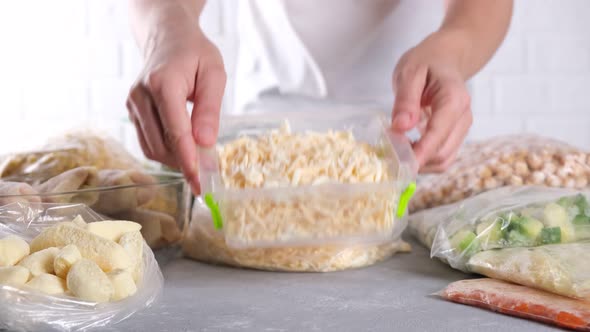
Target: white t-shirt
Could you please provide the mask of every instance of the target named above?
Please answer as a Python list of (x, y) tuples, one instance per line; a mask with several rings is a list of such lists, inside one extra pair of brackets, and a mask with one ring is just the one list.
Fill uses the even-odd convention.
[(377, 107), (390, 111), (393, 103), (392, 74), (396, 63), (405, 52), (438, 28), (442, 20), (444, 12), (444, 1), (420, 0), (240, 0), (238, 12), (238, 31), (239, 45), (235, 84), (234, 112), (301, 109), (305, 104), (324, 107), (337, 105)]

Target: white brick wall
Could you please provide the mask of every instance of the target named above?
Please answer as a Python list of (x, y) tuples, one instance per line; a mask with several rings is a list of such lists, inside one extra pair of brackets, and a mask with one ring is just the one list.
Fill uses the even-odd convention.
[[(141, 60), (128, 27), (127, 0), (22, 0), (18, 1), (0, 1), (0, 39), (2, 46), (0, 57), (0, 153), (33, 147), (45, 137), (77, 125), (91, 125), (100, 127), (125, 142), (134, 152), (139, 153), (132, 126), (127, 123), (124, 103), (128, 89), (141, 67)], [(560, 138), (590, 150), (590, 34), (590, 21), (586, 20), (590, 12), (590, 0), (516, 0), (515, 13), (509, 36), (490, 64), (472, 81), (475, 121), (469, 138), (479, 138), (524, 131), (535, 132)], [(235, 0), (209, 0), (202, 19), (205, 31), (219, 46), (225, 58), (230, 80), (226, 94), (231, 95), (231, 80), (234, 70), (235, 36)], [(232, 99), (228, 97), (223, 104), (229, 108)]]

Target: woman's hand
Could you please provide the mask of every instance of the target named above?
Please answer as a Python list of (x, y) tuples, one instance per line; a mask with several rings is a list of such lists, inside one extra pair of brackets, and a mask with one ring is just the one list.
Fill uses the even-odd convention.
[[(144, 46), (145, 64), (137, 80), (130, 91), (127, 103), (130, 118), (134, 123), (142, 150), (148, 158), (158, 161), (175, 168), (180, 167), (195, 193), (198, 191), (198, 165), (197, 146), (212, 146), (215, 142), (218, 131), (220, 110), (226, 82), (226, 75), (222, 59), (218, 50), (203, 34), (194, 21), (183, 25), (180, 18), (163, 29), (156, 29), (163, 24), (154, 24), (156, 32), (147, 36)], [(187, 112), (187, 100), (193, 103), (192, 115)]]
[(446, 59), (442, 52), (444, 45), (438, 37), (433, 35), (423, 43), (407, 52), (400, 60), (394, 72), (393, 83), (396, 96), (393, 111), (393, 129), (399, 132), (406, 132), (417, 127), (422, 135), (413, 147), (421, 172), (438, 172), (443, 171), (453, 162), (460, 147), (467, 134), (473, 120), (470, 105), (470, 97), (467, 90), (459, 67), (453, 59)]
[(393, 82), (396, 98), (393, 110), (393, 129), (404, 133), (417, 126), (423, 135), (414, 145), (414, 150), (419, 163), (421, 172), (435, 172), (444, 171), (453, 161), (473, 121), (470, 105), (470, 98), (464, 82), (482, 68), (492, 56), (506, 35), (512, 14), (513, 0), (445, 0), (446, 14), (440, 29), (405, 54), (398, 63), (394, 73)]

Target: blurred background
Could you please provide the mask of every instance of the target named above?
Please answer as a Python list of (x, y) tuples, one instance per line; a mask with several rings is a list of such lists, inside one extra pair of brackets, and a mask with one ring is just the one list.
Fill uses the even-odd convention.
[[(141, 67), (142, 61), (131, 34), (128, 22), (127, 0), (0, 0), (0, 113), (0, 154), (32, 148), (42, 143), (45, 138), (71, 128), (85, 126), (103, 129), (121, 141), (135, 154), (141, 154), (132, 125), (128, 122), (125, 101), (127, 93)], [(474, 122), (469, 139), (481, 138), (508, 133), (533, 132), (558, 138), (585, 149), (590, 149), (590, 30), (590, 0), (516, 0), (513, 21), (508, 37), (492, 61), (472, 81)], [(202, 27), (223, 53), (229, 78), (224, 107), (230, 107), (233, 88), (234, 56), (237, 44), (235, 29), (235, 0), (209, 0), (202, 17)]]

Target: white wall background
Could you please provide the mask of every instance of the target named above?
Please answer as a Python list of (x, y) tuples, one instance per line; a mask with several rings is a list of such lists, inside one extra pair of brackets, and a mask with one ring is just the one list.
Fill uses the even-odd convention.
[[(133, 129), (126, 119), (125, 100), (127, 92), (142, 64), (128, 27), (127, 0), (0, 0), (0, 153), (34, 147), (46, 137), (76, 126), (84, 125), (104, 129), (121, 140), (135, 152), (139, 152)], [(480, 138), (500, 134), (529, 131), (559, 138), (590, 150), (590, 19), (590, 0), (516, 0), (515, 12), (509, 36), (493, 60), (473, 81), (473, 107), (475, 121), (470, 138)], [(224, 55), (230, 80), (234, 70), (235, 33), (233, 29), (235, 0), (210, 0), (202, 17), (204, 29), (220, 47)]]

